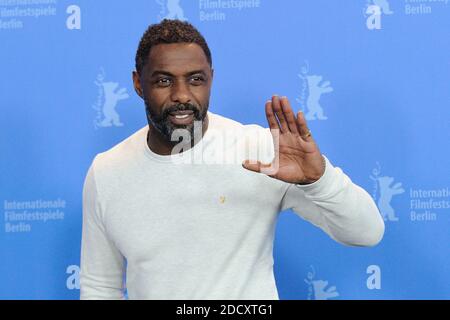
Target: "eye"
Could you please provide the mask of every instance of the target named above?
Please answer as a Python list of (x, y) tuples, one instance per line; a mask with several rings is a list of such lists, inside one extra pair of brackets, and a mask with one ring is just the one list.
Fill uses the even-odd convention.
[(155, 84), (160, 87), (166, 87), (170, 86), (171, 82), (171, 79), (166, 77), (162, 78), (160, 78), (156, 79)]
[(192, 76), (190, 79), (190, 83), (194, 85), (200, 85), (204, 83), (205, 82), (205, 78), (203, 76), (197, 75), (196, 76)]

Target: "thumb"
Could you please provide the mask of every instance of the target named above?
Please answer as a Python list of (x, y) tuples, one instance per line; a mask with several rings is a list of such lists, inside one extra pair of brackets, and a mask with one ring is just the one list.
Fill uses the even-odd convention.
[(272, 177), (278, 172), (278, 168), (272, 163), (266, 164), (261, 163), (260, 161), (252, 160), (245, 160), (242, 164), (243, 167), (248, 170), (256, 172), (265, 174)]
[(250, 160), (246, 160), (242, 162), (242, 165), (245, 169), (256, 172), (260, 172), (261, 168), (261, 163), (260, 161)]

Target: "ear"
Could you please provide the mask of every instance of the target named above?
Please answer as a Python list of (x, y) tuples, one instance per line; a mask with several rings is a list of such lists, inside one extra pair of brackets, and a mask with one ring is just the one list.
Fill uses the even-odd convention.
[(143, 92), (140, 79), (140, 76), (137, 71), (133, 71), (132, 76), (133, 80), (134, 88), (137, 94), (142, 98), (143, 98)]

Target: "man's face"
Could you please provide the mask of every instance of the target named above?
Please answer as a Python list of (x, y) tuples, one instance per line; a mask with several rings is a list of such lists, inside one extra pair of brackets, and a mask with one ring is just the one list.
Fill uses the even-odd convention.
[(213, 72), (202, 49), (199, 45), (191, 43), (178, 43), (174, 44), (160, 44), (153, 47), (150, 52), (148, 62), (143, 68), (139, 76), (135, 71), (133, 78), (136, 91), (145, 101), (148, 122), (170, 142), (174, 129), (188, 129), (193, 139), (194, 121), (203, 121), (206, 116), (209, 104), (210, 91), (212, 82)]

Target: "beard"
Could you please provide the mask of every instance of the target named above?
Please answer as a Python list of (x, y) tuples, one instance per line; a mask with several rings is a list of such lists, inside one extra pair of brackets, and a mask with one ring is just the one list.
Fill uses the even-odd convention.
[[(154, 112), (155, 109), (150, 104), (147, 99), (144, 99), (146, 108), (146, 112), (148, 121), (152, 123), (154, 128), (164, 137), (171, 143), (175, 143), (178, 141), (173, 141), (172, 139), (174, 131), (178, 129), (183, 129), (188, 131), (192, 140), (194, 140), (194, 123), (200, 120), (203, 125), (203, 122), (206, 117), (208, 109), (208, 104), (203, 108), (194, 104), (189, 103), (183, 104), (175, 104), (170, 106), (163, 109), (161, 113)], [(169, 118), (170, 114), (177, 111), (193, 111), (193, 122), (188, 125), (177, 125), (171, 122)]]

